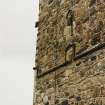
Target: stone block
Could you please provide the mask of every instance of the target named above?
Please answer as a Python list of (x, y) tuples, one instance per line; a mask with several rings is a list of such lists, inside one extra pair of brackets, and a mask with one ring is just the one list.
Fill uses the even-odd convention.
[[(66, 26), (64, 29), (64, 35), (67, 37), (70, 37), (71, 33), (71, 26)], [(67, 39), (68, 38), (66, 38), (66, 39)]]

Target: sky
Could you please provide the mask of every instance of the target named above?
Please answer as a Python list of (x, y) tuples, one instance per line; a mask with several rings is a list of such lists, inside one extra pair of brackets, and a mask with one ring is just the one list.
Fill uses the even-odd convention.
[(33, 69), (35, 57), (35, 52), (37, 33), (37, 29), (34, 28), (35, 24), (35, 23), (38, 19), (38, 0), (0, 0), (0, 105), (32, 105), (33, 97), (34, 77), (34, 73)]

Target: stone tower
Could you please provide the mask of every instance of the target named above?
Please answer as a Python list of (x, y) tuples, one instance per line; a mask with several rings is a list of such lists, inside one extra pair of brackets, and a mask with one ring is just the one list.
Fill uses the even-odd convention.
[(34, 70), (37, 71), (36, 84), (34, 94), (34, 100), (33, 104), (36, 105), (105, 105), (105, 48), (105, 0), (39, 0), (39, 22), (36, 23), (36, 27), (38, 27), (37, 43), (36, 54), (36, 58)]

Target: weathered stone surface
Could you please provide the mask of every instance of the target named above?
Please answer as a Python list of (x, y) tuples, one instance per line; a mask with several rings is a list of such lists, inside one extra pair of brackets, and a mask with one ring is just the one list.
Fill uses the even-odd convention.
[[(103, 0), (40, 0), (40, 6), (39, 4), (40, 9), (39, 16), (38, 33), (37, 48), (37, 57), (36, 63), (38, 69), (39, 67), (38, 74), (42, 74), (65, 62), (66, 61), (72, 61), (71, 63), (58, 69), (55, 71), (43, 76), (40, 78), (36, 78), (36, 85), (34, 91), (34, 105), (43, 105), (43, 97), (46, 96), (48, 97), (48, 103), (45, 104), (54, 105), (105, 105), (105, 49), (102, 49), (89, 55), (89, 54), (82, 58), (76, 61), (73, 60), (73, 49), (67, 51), (65, 50), (68, 45), (71, 44), (75, 43), (76, 53), (77, 55), (94, 45), (103, 42), (105, 42), (105, 1)], [(71, 14), (67, 17), (68, 11), (70, 11), (70, 9), (73, 13), (73, 21), (70, 20)]]

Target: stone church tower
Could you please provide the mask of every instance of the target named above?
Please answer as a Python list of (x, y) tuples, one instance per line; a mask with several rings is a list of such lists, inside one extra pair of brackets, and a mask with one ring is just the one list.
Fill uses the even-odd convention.
[(35, 77), (36, 83), (34, 94), (34, 100), (33, 105), (105, 105), (105, 0), (39, 0), (39, 22), (36, 23), (36, 27), (38, 27), (36, 55), (36, 58), (34, 70), (37, 72), (37, 76)]

